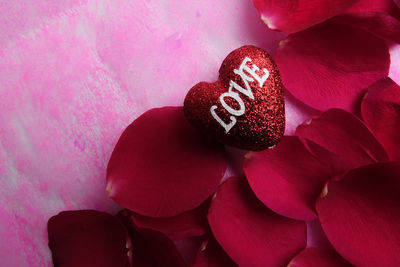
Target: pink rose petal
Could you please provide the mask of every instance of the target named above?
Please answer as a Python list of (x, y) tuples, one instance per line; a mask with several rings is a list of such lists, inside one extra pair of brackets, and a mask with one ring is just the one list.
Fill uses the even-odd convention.
[(215, 191), (225, 171), (227, 163), (223, 146), (207, 140), (187, 122), (184, 116), (182, 107), (165, 107), (148, 111), (135, 120), (122, 134), (113, 152), (107, 168), (107, 191), (109, 196), (119, 204), (124, 207), (140, 214), (153, 217), (167, 217), (176, 215), (194, 208), (198, 206)]
[(79, 267), (94, 266), (101, 267), (130, 266), (129, 256), (132, 255), (131, 246), (131, 240), (128, 232), (122, 224), (113, 216), (106, 213), (92, 210), (81, 210), (77, 211), (64, 211), (55, 216), (51, 217), (48, 222), (48, 226), (49, 246), (52, 251), (53, 263), (56, 266), (70, 266)]
[(320, 199), (318, 199), (316, 207), (321, 224), (328, 238), (337, 251), (354, 265), (359, 266), (400, 266), (400, 260), (400, 179), (400, 162), (387, 162), (368, 165), (350, 171), (342, 180), (331, 180), (327, 185)]
[(202, 205), (194, 209), (177, 215), (172, 217), (163, 218), (151, 217), (144, 216), (136, 213), (132, 214), (131, 218), (133, 223), (137, 226), (141, 228), (147, 228), (151, 229), (156, 230), (165, 234), (173, 240), (182, 240), (194, 236), (200, 236), (206, 234), (209, 230), (208, 224), (206, 216), (209, 208), (210, 201), (205, 201)]
[(339, 23), (348, 24), (359, 28), (369, 32), (377, 36), (385, 39), (392, 42), (400, 43), (400, 21), (387, 13), (381, 12), (365, 12), (363, 13), (353, 13), (349, 15), (342, 15), (335, 17), (332, 21)]
[(377, 138), (385, 148), (390, 158), (394, 160), (400, 160), (400, 144), (399, 140), (400, 126), (400, 86), (398, 85), (389, 78), (386, 78), (372, 85), (365, 97), (363, 99), (361, 107), (362, 116), (365, 122), (374, 133)]
[(287, 39), (281, 42), (276, 57), (276, 61), (280, 71), (284, 85), (295, 97), (312, 107), (319, 110), (324, 110), (335, 107), (341, 108), (351, 111), (355, 110), (363, 94), (369, 85), (382, 78), (387, 76), (390, 63), (389, 51), (385, 41), (355, 27), (347, 25), (326, 22), (301, 32), (290, 35)]
[[(246, 159), (243, 166), (246, 176), (253, 191), (262, 202), (271, 209), (281, 215), (300, 220), (310, 220), (316, 218), (315, 209), (315, 201), (319, 195), (326, 181), (334, 175), (334, 168), (327, 163), (332, 159), (333, 155), (312, 142), (302, 141), (299, 137), (293, 136), (284, 136), (279, 144), (272, 149), (265, 150), (260, 152), (251, 152), (246, 155)], [(314, 153), (315, 149), (319, 149), (318, 154)]]
[(293, 258), (288, 265), (288, 267), (349, 267), (354, 266), (349, 263), (333, 250), (310, 247), (305, 249)]
[(303, 30), (328, 19), (342, 12), (356, 2), (356, 0), (282, 0), (278, 1), (274, 0), (254, 0), (254, 4), (261, 16), (261, 18), (267, 25), (270, 29), (282, 31), (288, 33), (292, 33)]
[(292, 220), (279, 215), (270, 210), (261, 203), (253, 194), (245, 179), (232, 177), (228, 179), (221, 185), (212, 201), (208, 216), (208, 220), (212, 231), (216, 239), (229, 256), (240, 266), (282, 266), (288, 263), (306, 244), (306, 226), (304, 222)]
[(381, 144), (377, 141), (372, 133), (368, 129), (363, 122), (352, 114), (343, 110), (337, 109), (331, 109), (312, 119), (297, 127), (296, 133), (299, 137), (306, 138), (316, 143), (339, 156), (339, 157), (344, 164), (344, 168), (347, 170), (363, 165), (379, 161), (384, 161), (388, 159), (385, 151)]
[(234, 267), (238, 266), (226, 253), (221, 247), (216, 240), (212, 236), (210, 238), (204, 241), (201, 245), (197, 255), (196, 260), (193, 267)]

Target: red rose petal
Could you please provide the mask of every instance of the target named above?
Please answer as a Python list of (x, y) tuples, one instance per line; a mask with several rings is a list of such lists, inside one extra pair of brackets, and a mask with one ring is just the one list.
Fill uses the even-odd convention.
[(317, 247), (323, 249), (333, 249), (333, 247), (326, 236), (318, 219), (316, 219), (312, 221), (307, 221), (307, 247)]
[(309, 247), (311, 248), (307, 248), (294, 257), (287, 267), (349, 267), (354, 266), (349, 263), (333, 250), (317, 248)]
[(277, 52), (276, 59), (285, 87), (297, 98), (315, 109), (324, 110), (335, 107), (351, 111), (355, 109), (367, 87), (376, 81), (387, 76), (390, 63), (389, 51), (385, 41), (369, 33), (352, 26), (327, 22), (291, 35), (281, 42)]
[(311, 267), (316, 266), (321, 267), (348, 266), (352, 266), (336, 252), (326, 236), (324, 232), (318, 219), (307, 222), (307, 248), (294, 257), (287, 267)]
[(140, 214), (153, 217), (171, 217), (198, 206), (214, 192), (224, 174), (227, 163), (223, 146), (209, 141), (187, 122), (184, 116), (182, 107), (164, 107), (148, 111), (135, 120), (122, 134), (113, 152), (107, 168), (107, 191), (110, 197), (122, 206)]
[(398, 85), (389, 78), (385, 78), (372, 86), (369, 90), (364, 98), (361, 106), (362, 116), (365, 122), (374, 133), (377, 138), (385, 148), (390, 158), (394, 160), (400, 160), (400, 86)]
[(131, 241), (128, 232), (120, 222), (115, 217), (103, 212), (91, 210), (81, 210), (77, 211), (64, 211), (55, 216), (51, 217), (48, 222), (48, 228), (49, 246), (52, 252), (53, 262), (54, 266), (72, 266), (79, 267), (96, 266), (101, 267), (130, 266), (128, 254), (133, 252), (129, 250)]
[(141, 215), (136, 213), (132, 215), (131, 219), (135, 225), (141, 228), (147, 228), (151, 229), (156, 230), (165, 234), (173, 240), (182, 240), (194, 236), (200, 236), (206, 234), (209, 229), (207, 220), (206, 216), (209, 208), (210, 201), (205, 201), (202, 205), (197, 208), (172, 217), (164, 218), (149, 217)]
[(357, 27), (376, 35), (377, 36), (393, 42), (400, 43), (400, 21), (393, 17), (387, 13), (379, 12), (367, 12), (363, 13), (357, 13), (349, 15), (342, 15), (338, 16), (333, 19), (336, 23), (340, 23), (347, 24)]
[(198, 237), (193, 237), (186, 239), (174, 242), (180, 254), (184, 260), (189, 266), (193, 266), (194, 262), (195, 264), (196, 257), (198, 253), (199, 248), (204, 241), (205, 240), (205, 236), (202, 236)]
[(392, 14), (397, 14), (397, 7), (394, 2), (393, 0), (360, 0), (345, 11), (345, 13), (349, 13), (353, 14), (354, 13), (375, 12), (384, 12)]
[[(334, 172), (333, 168), (326, 163), (332, 158), (329, 152), (321, 148), (314, 143), (310, 142), (303, 143), (301, 139), (295, 136), (284, 136), (279, 144), (272, 149), (265, 150), (260, 152), (251, 152), (246, 155), (246, 159), (244, 163), (244, 171), (252, 189), (259, 199), (267, 206), (274, 211), (284, 216), (300, 220), (310, 220), (316, 218), (315, 209), (315, 202), (327, 180), (333, 176)], [(318, 155), (314, 154), (314, 150), (320, 148)], [(323, 158), (327, 159), (325, 162)]]
[(187, 266), (177, 249), (175, 245), (168, 237), (161, 233), (150, 229), (138, 228), (130, 222), (130, 212), (126, 210), (123, 210), (116, 215), (128, 230), (132, 241), (132, 266), (137, 267), (156, 267), (163, 266), (167, 267), (171, 266), (178, 267), (187, 267)]
[(304, 222), (292, 220), (274, 213), (262, 204), (254, 195), (244, 178), (229, 178), (221, 185), (212, 201), (208, 215), (208, 219), (212, 231), (217, 241), (232, 259), (240, 266), (283, 266), (289, 262), (306, 244), (306, 226)]
[(342, 12), (356, 2), (355, 0), (282, 0), (278, 1), (270, 0), (254, 0), (254, 4), (260, 14), (262, 19), (270, 29), (282, 31), (288, 33), (292, 33), (303, 30), (314, 25), (322, 22)]
[(317, 202), (316, 207), (322, 227), (331, 243), (340, 254), (356, 266), (400, 266), (400, 178), (400, 162), (386, 162), (367, 165), (351, 171), (341, 180), (331, 180), (327, 185), (325, 192)]
[(234, 267), (238, 266), (226, 253), (217, 242), (213, 237), (211, 237), (205, 241), (204, 241), (200, 248), (196, 257), (196, 260), (193, 267)]
[(374, 136), (362, 122), (352, 114), (340, 109), (332, 109), (323, 113), (319, 116), (299, 126), (296, 131), (296, 135), (314, 142), (339, 156), (343, 163), (346, 170), (363, 165), (379, 161), (384, 161), (388, 159), (385, 151), (381, 144), (376, 140)]

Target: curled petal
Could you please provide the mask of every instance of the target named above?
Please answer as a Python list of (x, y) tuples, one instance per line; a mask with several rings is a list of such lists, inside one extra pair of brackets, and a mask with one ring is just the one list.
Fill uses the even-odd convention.
[(334, 175), (334, 169), (329, 165), (329, 161), (333, 159), (333, 155), (329, 152), (310, 141), (304, 143), (299, 137), (293, 136), (284, 136), (279, 144), (272, 149), (265, 150), (260, 152), (251, 152), (247, 154), (243, 167), (246, 176), (252, 189), (258, 198), (267, 206), (274, 211), (282, 215), (299, 220), (310, 220), (316, 218), (315, 209), (315, 202), (323, 187), (327, 180)]
[(49, 219), (47, 228), (48, 230), (49, 246), (52, 252), (53, 264), (56, 266), (97, 266), (101, 267), (130, 266), (129, 259), (132, 252), (131, 247), (131, 240), (127, 231), (123, 225), (113, 216), (106, 213), (92, 210), (80, 210), (78, 211), (64, 211)]
[(292, 33), (303, 30), (328, 19), (342, 12), (356, 2), (356, 0), (280, 0), (254, 0), (254, 4), (261, 16), (261, 18), (267, 25), (270, 29), (282, 31), (286, 33)]
[(295, 97), (312, 107), (319, 110), (324, 110), (335, 107), (351, 111), (355, 110), (363, 94), (369, 85), (382, 78), (387, 76), (389, 70), (390, 60), (389, 51), (385, 41), (369, 33), (349, 25), (334, 23), (329, 21), (322, 24), (292, 35), (280, 43), (276, 57), (276, 61), (280, 71), (284, 85)]
[(135, 120), (122, 134), (113, 152), (107, 168), (107, 192), (110, 197), (122, 206), (140, 214), (153, 217), (170, 217), (197, 207), (214, 192), (224, 174), (227, 164), (224, 149), (222, 145), (209, 141), (188, 123), (184, 116), (182, 107), (164, 107), (148, 111)]
[(388, 159), (386, 152), (382, 146), (361, 120), (360, 120), (352, 114), (343, 110), (337, 109), (331, 109), (299, 126), (296, 131), (297, 136), (310, 140), (316, 143), (339, 156), (344, 165), (345, 170), (347, 170), (363, 165), (379, 161), (384, 161)]
[(202, 205), (197, 208), (172, 217), (163, 218), (151, 217), (144, 216), (139, 214), (135, 213), (131, 216), (133, 223), (140, 228), (147, 228), (151, 229), (156, 230), (165, 234), (173, 240), (182, 240), (194, 236), (200, 236), (206, 234), (209, 229), (208, 226), (207, 218), (206, 218), (210, 201), (205, 201)]
[(354, 26), (369, 32), (377, 36), (385, 39), (392, 42), (400, 43), (400, 21), (394, 17), (387, 13), (381, 12), (365, 12), (363, 13), (356, 13), (348, 15), (342, 15), (338, 16), (333, 19), (336, 23), (340, 23), (347, 24)]
[(318, 248), (310, 247), (305, 249), (293, 258), (287, 267), (349, 267), (353, 266), (344, 259), (332, 249), (324, 249)]
[(293, 220), (279, 215), (270, 210), (261, 203), (253, 194), (245, 179), (243, 178), (229, 178), (221, 185), (211, 203), (208, 219), (212, 231), (216, 239), (221, 246), (234, 261), (240, 266), (283, 266), (289, 262), (306, 244), (306, 226), (304, 222)]
[(377, 138), (385, 148), (390, 158), (394, 160), (400, 160), (400, 144), (399, 140), (400, 126), (400, 86), (398, 85), (389, 78), (386, 78), (374, 84), (369, 90), (363, 99), (361, 109), (362, 116), (365, 122), (374, 133)]
[(216, 240), (212, 236), (210, 238), (204, 241), (201, 245), (197, 255), (196, 260), (193, 267), (234, 267), (238, 266), (226, 253), (221, 247)]
[(400, 162), (387, 162), (385, 163), (377, 163), (361, 167), (348, 172), (342, 180), (331, 180), (327, 185), (323, 193), (317, 202), (316, 207), (323, 230), (334, 247), (342, 256), (356, 266), (400, 266), (400, 208)]

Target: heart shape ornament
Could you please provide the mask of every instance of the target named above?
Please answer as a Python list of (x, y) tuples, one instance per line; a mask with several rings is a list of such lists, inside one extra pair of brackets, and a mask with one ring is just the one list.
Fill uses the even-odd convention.
[(220, 68), (218, 80), (214, 83), (200, 82), (190, 89), (184, 100), (184, 112), (186, 117), (193, 125), (206, 134), (224, 144), (247, 150), (259, 151), (276, 145), (284, 134), (285, 124), (285, 114), (283, 86), (277, 66), (270, 55), (263, 49), (248, 45), (232, 51), (224, 60)]

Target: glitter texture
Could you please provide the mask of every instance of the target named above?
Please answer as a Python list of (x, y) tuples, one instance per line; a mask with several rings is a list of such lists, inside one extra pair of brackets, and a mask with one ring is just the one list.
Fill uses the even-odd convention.
[[(270, 55), (262, 49), (257, 47), (248, 45), (232, 51), (224, 60), (219, 71), (219, 77), (218, 81), (211, 83), (201, 82), (191, 88), (186, 97), (184, 103), (184, 110), (186, 118), (196, 127), (209, 136), (227, 145), (233, 146), (238, 148), (255, 151), (262, 150), (275, 145), (279, 142), (284, 133), (285, 125), (285, 113), (283, 87), (278, 68)], [(245, 89), (245, 84), (241, 76), (235, 73), (233, 69), (238, 69), (243, 61), (247, 57), (252, 60), (246, 64), (251, 68), (254, 63), (260, 70), (255, 72), (261, 77), (265, 73), (261, 70), (264, 68), (269, 71), (269, 76), (261, 88), (256, 80), (249, 82), (254, 98), (254, 100), (234, 89), (232, 90), (238, 93), (245, 106), (245, 111), (243, 115), (239, 116), (235, 116), (236, 124), (226, 133), (225, 129), (216, 120), (211, 114), (210, 109), (213, 105), (217, 106), (216, 112), (223, 122), (228, 124), (231, 120), (232, 115), (221, 105), (220, 98), (221, 94), (228, 92), (230, 82), (233, 81)], [(224, 99), (227, 105), (233, 109), (240, 110), (240, 104), (234, 99), (226, 96)], [(251, 77), (250, 73), (244, 72), (249, 77)]]

